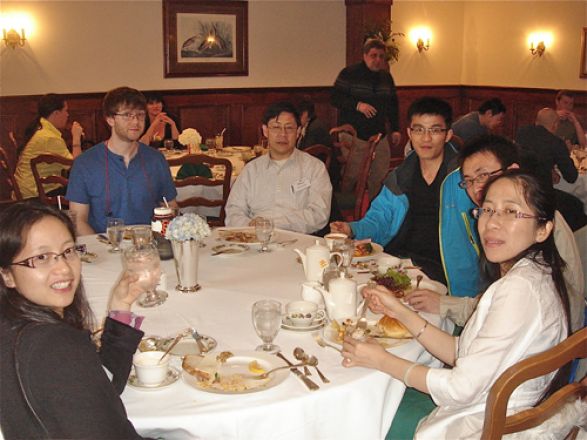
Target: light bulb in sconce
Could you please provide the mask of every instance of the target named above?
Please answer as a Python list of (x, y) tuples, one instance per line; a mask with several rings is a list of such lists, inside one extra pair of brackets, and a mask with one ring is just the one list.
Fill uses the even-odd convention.
[(417, 27), (419, 28), (414, 28), (409, 32), (410, 38), (415, 44), (417, 48), (418, 52), (428, 51), (430, 47), (431, 36), (431, 32), (429, 28), (425, 27)]
[(32, 25), (31, 19), (27, 15), (18, 13), (10, 13), (0, 17), (0, 28), (2, 29), (3, 41), (6, 47), (10, 47), (14, 49), (17, 47), (23, 47), (27, 41), (27, 37), (30, 33)]
[(532, 55), (537, 55), (540, 57), (544, 54), (547, 47), (551, 47), (552, 42), (553, 38), (551, 33), (547, 32), (538, 32), (530, 35), (528, 38), (529, 49)]

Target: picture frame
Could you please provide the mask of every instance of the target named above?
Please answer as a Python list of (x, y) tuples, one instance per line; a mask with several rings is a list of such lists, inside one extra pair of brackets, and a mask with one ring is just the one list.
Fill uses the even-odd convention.
[(580, 74), (580, 78), (587, 78), (587, 27), (582, 27), (581, 48), (581, 55)]
[(164, 73), (165, 77), (233, 76), (248, 76), (248, 2), (240, 0), (163, 0)]

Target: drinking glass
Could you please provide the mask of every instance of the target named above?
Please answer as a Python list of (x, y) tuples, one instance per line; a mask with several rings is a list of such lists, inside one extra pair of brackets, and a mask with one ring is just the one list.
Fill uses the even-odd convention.
[(262, 300), (254, 303), (252, 310), (252, 319), (254, 327), (259, 337), (260, 337), (264, 343), (255, 348), (258, 351), (263, 351), (269, 353), (275, 353), (280, 351), (280, 347), (274, 344), (273, 341), (280, 329), (282, 317), (281, 308), (281, 303), (273, 300)]
[(138, 304), (143, 307), (153, 307), (161, 304), (165, 302), (168, 296), (167, 292), (155, 290), (161, 276), (160, 259), (157, 248), (151, 244), (146, 244), (139, 247), (134, 246), (124, 250), (123, 255), (126, 271), (132, 274), (138, 275), (138, 283), (144, 289), (145, 293), (139, 300)]
[(152, 231), (150, 226), (134, 226), (131, 231), (132, 232), (131, 236), (132, 236), (133, 245), (138, 248), (143, 246), (152, 244), (153, 242)]
[(261, 242), (261, 247), (258, 252), (271, 252), (268, 248), (268, 244), (271, 238), (274, 227), (273, 221), (268, 218), (258, 217), (255, 222), (255, 230), (257, 239)]
[(215, 136), (215, 146), (217, 150), (219, 150), (223, 149), (224, 139), (223, 140), (223, 135), (219, 134)]
[(163, 142), (163, 146), (167, 151), (173, 150), (175, 145), (173, 139), (165, 139)]
[(215, 149), (216, 145), (216, 142), (214, 138), (206, 138), (205, 143), (206, 147), (207, 147), (209, 152), (211, 152)]
[(109, 252), (120, 252), (120, 244), (122, 240), (124, 231), (124, 220), (119, 218), (108, 218), (107, 223), (107, 233), (109, 241), (112, 247), (109, 250)]
[(342, 261), (341, 265), (343, 273), (344, 271), (348, 276), (349, 272), (349, 268), (351, 264), (354, 254), (355, 247), (354, 244), (354, 240), (350, 239), (345, 239), (338, 243), (337, 242), (337, 246), (336, 250), (342, 255)]

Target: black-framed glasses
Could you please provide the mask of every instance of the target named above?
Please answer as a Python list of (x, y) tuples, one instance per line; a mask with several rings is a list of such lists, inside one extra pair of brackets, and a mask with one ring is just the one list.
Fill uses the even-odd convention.
[(140, 121), (144, 120), (146, 117), (146, 112), (144, 111), (141, 111), (133, 113), (131, 112), (120, 113), (116, 113), (113, 115), (121, 117), (123, 120), (128, 121), (133, 120), (131, 119), (136, 119)]
[(18, 262), (11, 263), (11, 265), (17, 265), (32, 268), (49, 268), (54, 266), (57, 262), (59, 258), (63, 258), (65, 261), (72, 262), (78, 260), (81, 256), (86, 254), (86, 245), (76, 245), (68, 248), (60, 253), (52, 252), (48, 252), (24, 259)]
[(503, 220), (512, 221), (518, 219), (536, 219), (544, 221), (548, 219), (530, 214), (524, 213), (520, 211), (514, 209), (508, 208), (500, 209), (496, 209), (485, 207), (483, 208), (475, 208), (471, 211), (474, 218), (478, 219), (482, 217), (486, 217), (491, 218), (495, 214)]
[(268, 127), (269, 131), (273, 133), (278, 134), (284, 132), (289, 135), (293, 134), (297, 131), (298, 127), (296, 126), (291, 125), (287, 125), (283, 126), (278, 124), (269, 124)]
[(465, 178), (457, 184), (463, 189), (465, 189), (472, 186), (476, 183), (482, 184), (488, 181), (490, 177), (492, 177), (504, 171), (501, 167), (500, 169), (490, 172), (481, 173), (477, 176), (473, 178)]
[(412, 135), (418, 136), (422, 136), (426, 133), (428, 133), (432, 136), (439, 136), (445, 134), (448, 130), (447, 128), (437, 127), (433, 127), (429, 128), (420, 126), (413, 126), (415, 127), (410, 127), (410, 131)]

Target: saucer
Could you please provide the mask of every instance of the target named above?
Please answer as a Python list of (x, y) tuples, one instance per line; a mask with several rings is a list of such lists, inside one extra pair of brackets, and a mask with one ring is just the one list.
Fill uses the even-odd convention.
[(169, 367), (165, 380), (161, 383), (157, 385), (144, 385), (139, 382), (134, 370), (130, 373), (128, 380), (128, 385), (138, 390), (145, 391), (153, 391), (168, 387), (176, 382), (180, 376), (180, 372), (174, 367)]
[(294, 326), (288, 317), (283, 317), (281, 327), (286, 330), (301, 332), (304, 332), (316, 330), (322, 327), (326, 323), (326, 318), (321, 319), (313, 321), (309, 326)]

